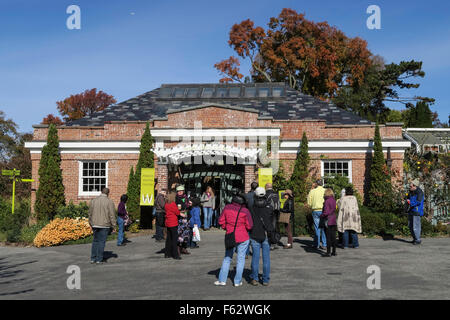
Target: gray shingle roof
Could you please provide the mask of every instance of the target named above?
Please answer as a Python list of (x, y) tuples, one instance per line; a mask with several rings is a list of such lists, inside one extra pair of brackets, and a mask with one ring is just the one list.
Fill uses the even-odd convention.
[[(366, 125), (372, 123), (355, 114), (339, 108), (331, 103), (323, 101), (295, 90), (282, 83), (253, 83), (251, 84), (183, 84), (163, 85), (159, 88), (145, 93), (136, 97), (111, 106), (102, 111), (97, 112), (83, 118), (66, 124), (69, 126), (103, 126), (105, 122), (116, 121), (145, 121), (155, 119), (165, 119), (169, 113), (217, 104), (221, 107), (257, 112), (261, 118), (272, 118), (276, 120), (323, 120), (329, 125)], [(231, 97), (229, 92), (226, 97), (217, 97), (201, 98), (203, 88), (234, 88), (239, 92), (239, 96)], [(271, 89), (268, 97), (246, 97), (244, 89), (253, 87)], [(192, 93), (198, 92), (193, 98), (186, 98), (188, 90), (184, 91), (184, 97), (174, 97), (176, 88), (183, 89), (193, 88)], [(276, 89), (283, 88), (281, 96), (274, 96)], [(169, 91), (173, 92), (170, 97), (165, 96)]]

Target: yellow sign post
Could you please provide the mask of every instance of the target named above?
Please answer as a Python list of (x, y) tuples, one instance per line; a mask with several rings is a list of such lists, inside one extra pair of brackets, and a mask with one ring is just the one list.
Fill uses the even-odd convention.
[(141, 171), (141, 184), (140, 205), (143, 206), (153, 206), (154, 204), (154, 197), (155, 175), (155, 169), (153, 168), (142, 168)]
[(267, 183), (271, 183), (272, 185), (272, 168), (259, 168), (258, 171), (258, 182), (259, 186), (265, 188), (265, 186)]

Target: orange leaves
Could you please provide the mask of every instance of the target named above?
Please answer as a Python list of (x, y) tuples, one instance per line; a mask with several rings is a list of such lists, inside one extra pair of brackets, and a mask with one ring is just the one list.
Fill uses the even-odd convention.
[(66, 121), (79, 119), (94, 112), (103, 110), (110, 105), (117, 102), (116, 101), (113, 96), (109, 95), (102, 91), (97, 91), (96, 87), (90, 90), (86, 90), (82, 93), (70, 96), (62, 101), (57, 101), (57, 108)]
[(232, 57), (232, 56), (228, 59), (227, 59), (215, 64), (214, 66), (220, 73), (224, 75), (228, 75), (228, 77), (223, 77), (225, 78), (220, 79), (220, 83), (226, 83), (236, 81), (241, 81), (239, 80), (243, 78), (243, 74), (239, 73), (239, 68), (240, 64), (238, 58)]
[(75, 219), (65, 218), (64, 219), (56, 218), (44, 227), (36, 236), (33, 242), (36, 247), (51, 246), (58, 245), (70, 240), (76, 240), (92, 235), (92, 230), (89, 224), (88, 219), (84, 218), (79, 218)]
[(58, 116), (54, 116), (53, 114), (49, 114), (48, 116), (43, 119), (41, 123), (44, 124), (54, 124), (58, 126), (61, 125), (65, 124), (64, 123)]
[[(255, 79), (264, 79), (268, 81), (288, 81), (296, 86), (304, 92), (320, 98), (329, 98), (335, 96), (337, 92), (344, 82), (357, 84), (363, 81), (365, 73), (371, 63), (372, 53), (368, 50), (366, 41), (359, 38), (349, 38), (341, 31), (325, 22), (318, 23), (305, 19), (305, 14), (299, 14), (295, 10), (284, 8), (278, 17), (272, 17), (269, 22), (267, 31), (259, 27), (255, 27), (253, 22), (249, 19), (234, 25), (231, 29), (228, 43), (241, 58), (250, 60), (252, 67), (251, 73)], [(221, 81), (227, 81), (241, 79), (238, 67), (238, 61), (230, 58), (215, 65), (218, 70), (226, 76)], [(291, 82), (292, 78), (296, 80)]]

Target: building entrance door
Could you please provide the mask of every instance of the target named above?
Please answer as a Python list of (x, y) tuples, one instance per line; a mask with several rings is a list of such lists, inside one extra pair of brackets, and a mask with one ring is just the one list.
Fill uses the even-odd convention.
[(221, 211), (226, 204), (231, 202), (232, 195), (231, 192), (234, 187), (244, 191), (244, 165), (238, 165), (235, 160), (235, 165), (222, 165), (192, 164), (187, 165), (183, 163), (176, 168), (178, 172), (180, 183), (185, 184), (186, 195), (202, 197), (201, 196), (208, 186), (211, 186), (214, 190), (216, 197), (216, 207)]

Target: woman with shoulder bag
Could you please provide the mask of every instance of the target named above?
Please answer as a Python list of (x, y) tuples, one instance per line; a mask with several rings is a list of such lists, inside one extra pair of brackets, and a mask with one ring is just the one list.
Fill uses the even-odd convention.
[[(321, 213), (320, 217), (324, 223), (325, 231), (327, 239), (327, 251), (326, 256), (330, 257), (331, 255), (336, 256), (336, 234), (337, 230), (336, 215), (336, 202), (334, 198), (334, 194), (332, 189), (329, 188), (325, 190), (324, 197), (325, 201), (324, 202), (322, 214)], [(331, 251), (331, 246), (332, 248), (332, 254)]]
[(285, 227), (287, 231), (288, 239), (288, 243), (282, 248), (287, 249), (292, 249), (293, 244), (292, 229), (292, 223), (294, 219), (294, 201), (293, 194), (291, 190), (287, 189), (282, 195), (286, 200), (282, 209), (281, 208), (280, 221), (283, 219), (283, 215), (289, 215), (288, 223), (285, 223)]
[(250, 283), (255, 286), (257, 286), (259, 281), (259, 275), (260, 253), (262, 250), (263, 268), (263, 272), (262, 283), (265, 287), (269, 285), (270, 277), (270, 244), (269, 239), (273, 233), (273, 225), (271, 222), (271, 208), (265, 198), (265, 189), (259, 186), (255, 191), (253, 206), (251, 210), (253, 222), (253, 227), (250, 233), (250, 238), (252, 249), (251, 276), (252, 279)]
[[(222, 228), (226, 230), (225, 241), (226, 246), (225, 255), (220, 271), (218, 279), (214, 284), (218, 286), (222, 286), (226, 285), (226, 280), (228, 276), (230, 265), (234, 252), (237, 251), (237, 257), (236, 274), (234, 280), (234, 286), (242, 286), (242, 275), (245, 263), (245, 257), (249, 243), (249, 236), (248, 232), (252, 229), (253, 223), (251, 215), (249, 211), (245, 206), (245, 197), (239, 193), (232, 198), (232, 203), (226, 205), (219, 219), (219, 223)], [(234, 242), (234, 246), (229, 246), (228, 242)]]

